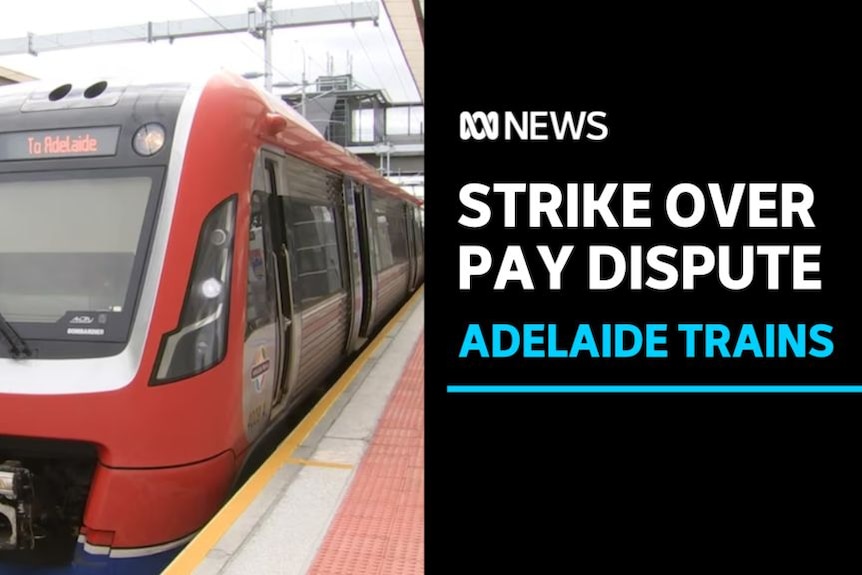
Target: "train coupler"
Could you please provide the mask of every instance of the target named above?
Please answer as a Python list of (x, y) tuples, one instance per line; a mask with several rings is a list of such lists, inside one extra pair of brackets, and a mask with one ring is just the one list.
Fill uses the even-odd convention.
[(33, 528), (33, 505), (35, 494), (31, 472), (16, 461), (5, 461), (0, 464), (0, 551), (13, 551), (32, 550), (35, 545), (35, 538)]

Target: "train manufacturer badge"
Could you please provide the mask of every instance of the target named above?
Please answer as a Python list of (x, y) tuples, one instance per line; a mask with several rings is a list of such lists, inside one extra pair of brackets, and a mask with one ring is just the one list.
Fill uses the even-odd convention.
[(251, 369), (251, 380), (257, 393), (261, 393), (263, 389), (265, 381), (265, 377), (270, 368), (270, 361), (267, 357), (265, 348), (261, 347), (255, 355)]

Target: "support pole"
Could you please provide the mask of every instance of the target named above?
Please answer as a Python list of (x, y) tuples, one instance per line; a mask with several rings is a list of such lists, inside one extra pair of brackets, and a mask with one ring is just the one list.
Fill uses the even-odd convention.
[(272, 92), (273, 84), (272, 46), (273, 17), (272, 16), (272, 0), (266, 0), (259, 4), (264, 16), (264, 51), (265, 67), (264, 74), (265, 88), (268, 92)]
[(306, 57), (304, 48), (302, 48), (303, 58), (303, 67), (302, 76), (301, 83), (302, 81), (301, 94), (301, 113), (303, 117), (307, 117), (306, 114)]

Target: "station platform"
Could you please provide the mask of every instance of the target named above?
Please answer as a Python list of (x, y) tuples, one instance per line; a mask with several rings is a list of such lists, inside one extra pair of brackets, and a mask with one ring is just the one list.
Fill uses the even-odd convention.
[(424, 565), (424, 295), (418, 291), (230, 501), (169, 565), (162, 575), (247, 575), (422, 574)]

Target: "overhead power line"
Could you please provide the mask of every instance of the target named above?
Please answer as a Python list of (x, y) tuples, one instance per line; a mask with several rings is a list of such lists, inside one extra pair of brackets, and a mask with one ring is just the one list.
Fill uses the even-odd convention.
[[(349, 3), (349, 13), (345, 11), (344, 5), (333, 5), (281, 10), (271, 10), (272, 0), (265, 0), (261, 14), (253, 7), (245, 13), (215, 17), (194, 0), (188, 1), (207, 17), (201, 18), (145, 23), (134, 25), (41, 35), (29, 33), (23, 37), (0, 39), (0, 56), (18, 54), (36, 54), (49, 51), (135, 42), (153, 42), (221, 34), (247, 32), (264, 39), (264, 63), (267, 88), (271, 87), (273, 70), (271, 52), (272, 29), (370, 21), (377, 22), (379, 15), (378, 2), (366, 0)], [(261, 56), (244, 42), (240, 41), (257, 59)], [(285, 79), (290, 80), (283, 72), (278, 71)]]

